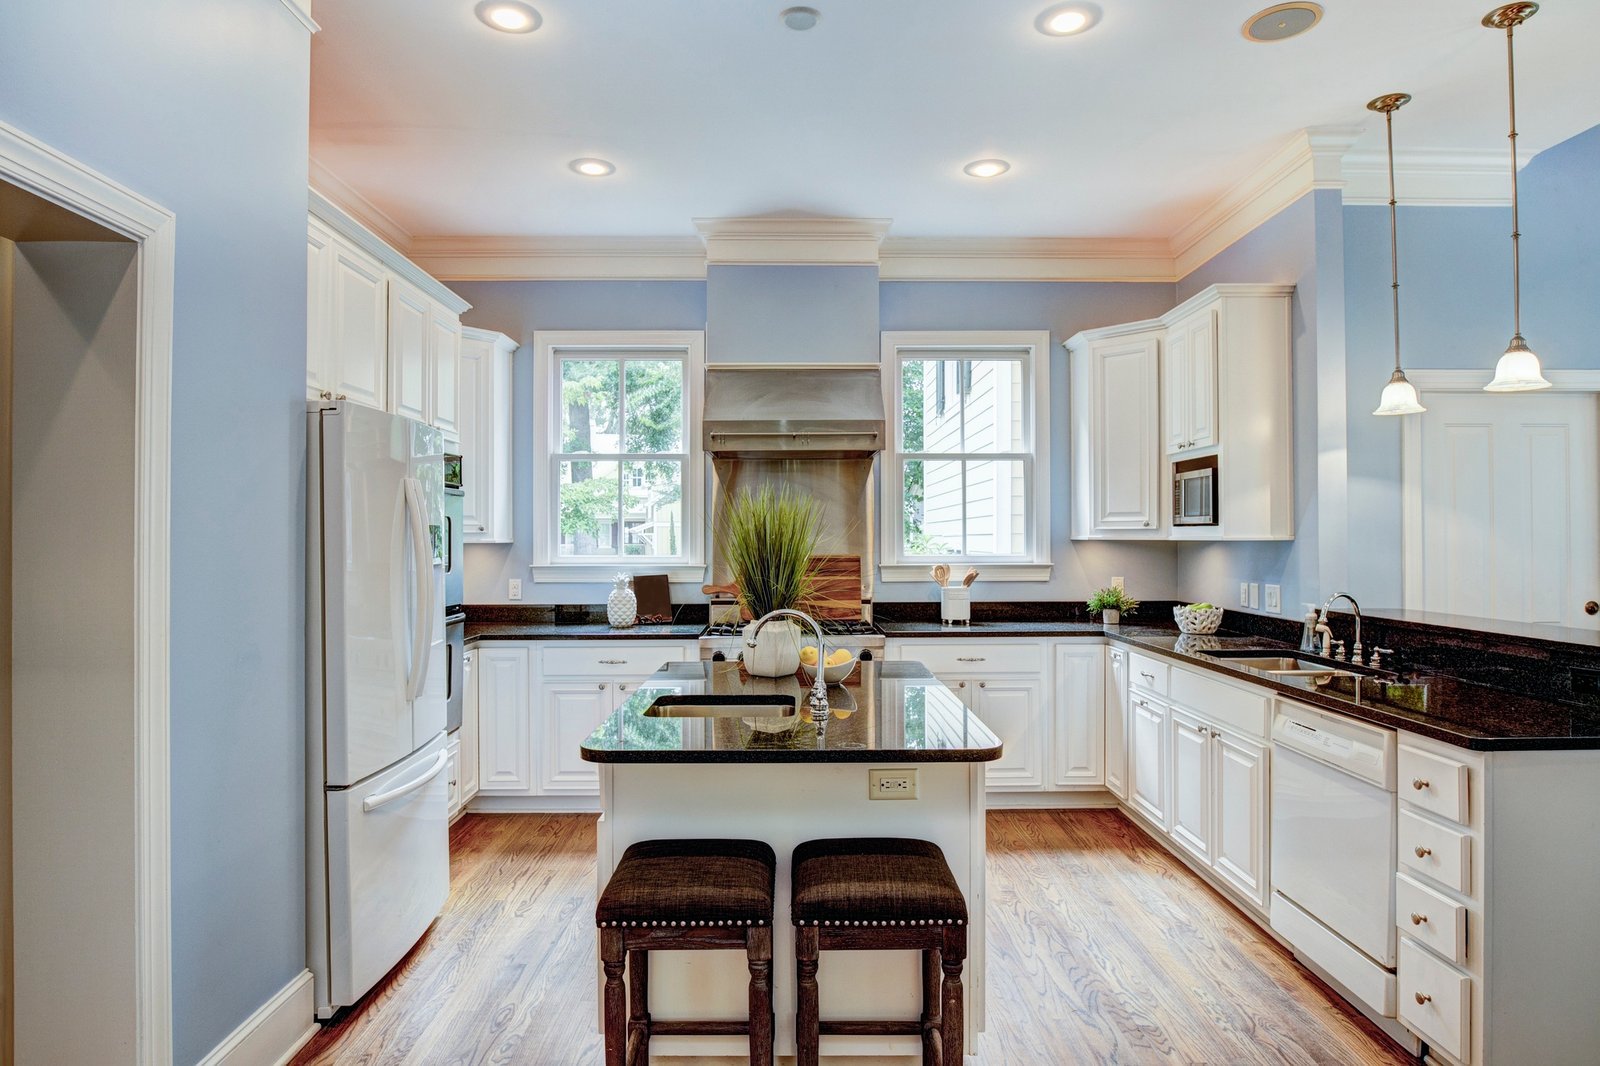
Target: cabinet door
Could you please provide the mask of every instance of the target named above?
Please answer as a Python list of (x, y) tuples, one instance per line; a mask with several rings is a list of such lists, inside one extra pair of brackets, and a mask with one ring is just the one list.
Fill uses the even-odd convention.
[(1051, 725), (1053, 733), (1053, 784), (1059, 788), (1102, 785), (1105, 781), (1104, 742), (1106, 707), (1104, 693), (1105, 651), (1102, 645), (1064, 645), (1056, 649), (1054, 685), (1055, 697)]
[(958, 693), (975, 692), (975, 702), (970, 702), (982, 720), (1002, 741), (1003, 753), (1000, 759), (987, 764), (986, 779), (988, 788), (1000, 790), (1029, 790), (1042, 788), (1044, 781), (1043, 763), (1045, 748), (1042, 732), (1043, 702), (1043, 681), (1030, 678), (985, 678), (967, 682), (966, 690), (958, 689)]
[(458, 317), (437, 305), (430, 309), (429, 324), (429, 347), (428, 360), (433, 372), (430, 421), (449, 438), (460, 443), (459, 368), (460, 325)]
[(1158, 341), (1153, 335), (1094, 346), (1094, 435), (1092, 440), (1094, 493), (1094, 529), (1101, 533), (1127, 531), (1158, 532), (1162, 520), (1158, 490)]
[(462, 458), (463, 517), (464, 534), (467, 539), (476, 539), (485, 531), (483, 499), (488, 487), (487, 478), (482, 475), (479, 406), (479, 396), (489, 377), (492, 345), (463, 336), (459, 351), (458, 387), (458, 417), (459, 447)]
[(1209, 864), (1211, 858), (1210, 802), (1210, 729), (1186, 712), (1173, 707), (1169, 719), (1169, 741), (1172, 753), (1171, 832), (1174, 839)]
[(1217, 360), (1218, 312), (1212, 308), (1194, 317), (1186, 332), (1186, 345), (1188, 350), (1186, 399), (1187, 448), (1199, 448), (1214, 445), (1217, 441)]
[(1189, 336), (1181, 324), (1168, 331), (1162, 358), (1163, 417), (1165, 449), (1168, 454), (1184, 450), (1188, 445), (1189, 390), (1191, 381)]
[(1128, 796), (1133, 806), (1159, 826), (1166, 828), (1167, 709), (1161, 703), (1144, 696), (1133, 696), (1130, 719)]
[(386, 353), (387, 281), (382, 267), (363, 253), (335, 238), (331, 257), (332, 284), (331, 293), (333, 326), (326, 364), (334, 370), (334, 394), (371, 407), (384, 409), (387, 397)]
[(481, 791), (530, 793), (533, 787), (532, 772), (531, 726), (532, 714), (530, 652), (526, 646), (498, 647), (483, 645), (476, 650), (475, 673), (478, 679), (479, 781)]
[(333, 238), (330, 232), (313, 221), (308, 224), (307, 265), (307, 399), (328, 399), (334, 395), (337, 373), (331, 364), (333, 328), (332, 309), (332, 278)]
[(388, 321), (388, 356), (390, 380), (390, 411), (422, 422), (428, 417), (429, 305), (426, 297), (414, 287), (396, 279), (390, 286)]
[(1263, 907), (1267, 904), (1266, 852), (1266, 763), (1264, 746), (1226, 731), (1217, 730), (1212, 743), (1213, 802), (1214, 814), (1213, 842), (1215, 872), (1232, 884), (1250, 900)]
[(546, 793), (598, 795), (599, 782), (597, 765), (583, 760), (580, 754), (581, 745), (617, 706), (613, 683), (598, 681), (570, 680), (543, 684), (541, 702), (543, 731), (540, 789)]
[(1128, 663), (1127, 652), (1118, 648), (1107, 648), (1106, 653), (1106, 674), (1104, 698), (1105, 727), (1105, 756), (1104, 777), (1107, 788), (1120, 799), (1127, 799), (1127, 776), (1128, 688)]
[(463, 655), (463, 701), (462, 722), (459, 732), (461, 747), (460, 773), (461, 787), (461, 801), (463, 805), (470, 801), (479, 789), (479, 724), (478, 689), (475, 665), (477, 648), (467, 648)]
[(461, 808), (463, 803), (460, 776), (461, 752), (461, 742), (459, 736), (450, 738), (446, 747), (447, 762), (445, 771), (447, 786), (447, 817), (453, 818)]

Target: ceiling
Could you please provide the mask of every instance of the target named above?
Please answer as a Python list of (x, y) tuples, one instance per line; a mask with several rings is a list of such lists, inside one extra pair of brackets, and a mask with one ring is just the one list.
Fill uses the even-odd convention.
[[(1505, 36), (1478, 25), (1492, 0), (1325, 0), (1323, 22), (1302, 37), (1266, 46), (1245, 41), (1239, 27), (1268, 0), (1102, 0), (1100, 23), (1080, 36), (1052, 39), (1033, 29), (1046, 0), (810, 0), (823, 18), (811, 32), (788, 31), (778, 17), (787, 0), (534, 0), (544, 24), (531, 35), (497, 34), (475, 19), (472, 0), (316, 0), (312, 57), (311, 156), (413, 236), (687, 236), (696, 217), (823, 216), (888, 218), (897, 237), (1168, 237), (1307, 126), (1364, 127), (1353, 152), (1382, 152), (1382, 124), (1363, 105), (1382, 92), (1407, 91), (1416, 98), (1394, 119), (1400, 152), (1506, 153)], [(1550, 0), (1517, 35), (1519, 139), (1524, 158), (1600, 122), (1600, 79), (1594, 76), (1591, 45), (1600, 38), (1600, 2)], [(964, 163), (993, 155), (1011, 161), (1011, 172), (986, 182), (962, 174)], [(614, 176), (589, 180), (568, 170), (569, 161), (587, 155), (615, 162)]]

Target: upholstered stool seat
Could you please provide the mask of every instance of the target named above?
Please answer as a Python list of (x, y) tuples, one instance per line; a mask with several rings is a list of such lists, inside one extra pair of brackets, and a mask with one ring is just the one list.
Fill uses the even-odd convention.
[[(797, 1005), (796, 1034), (797, 1066), (817, 1066), (821, 1035), (921, 1035), (924, 1063), (960, 1066), (963, 1052), (964, 1007), (961, 974), (966, 955), (968, 913), (965, 900), (940, 848), (928, 841), (898, 838), (853, 838), (807, 841), (793, 852), (791, 918), (796, 927)], [(819, 1016), (818, 959), (821, 950), (909, 950), (923, 952), (923, 1010), (919, 1020), (824, 1021)]]
[[(600, 954), (605, 975), (604, 1006), (606, 1066), (648, 1063), (651, 1035), (748, 1035), (752, 1064), (771, 1064), (773, 1041), (771, 966), (776, 855), (768, 844), (751, 840), (684, 839), (642, 841), (628, 847), (596, 904), (596, 922), (600, 930)], [(652, 1020), (648, 1010), (648, 951), (659, 950), (744, 949), (750, 974), (748, 1018), (743, 1021)], [(624, 1018), (623, 971), (627, 972), (628, 1013)]]

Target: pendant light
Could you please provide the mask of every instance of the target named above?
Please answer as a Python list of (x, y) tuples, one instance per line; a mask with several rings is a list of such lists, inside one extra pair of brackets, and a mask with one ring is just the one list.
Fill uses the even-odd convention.
[(1512, 221), (1514, 334), (1506, 351), (1498, 361), (1494, 378), (1484, 389), (1491, 392), (1520, 392), (1550, 388), (1551, 384), (1542, 374), (1538, 357), (1528, 347), (1520, 331), (1520, 272), (1515, 102), (1514, 57), (1512, 40), (1514, 28), (1536, 13), (1539, 5), (1531, 2), (1516, 2), (1499, 7), (1484, 17), (1481, 23), (1486, 27), (1504, 30), (1506, 34), (1508, 65), (1508, 96), (1510, 104), (1510, 139), (1512, 164)]
[(1391, 236), (1391, 261), (1395, 364), (1392, 376), (1383, 389), (1378, 407), (1372, 414), (1380, 416), (1395, 416), (1424, 413), (1426, 409), (1421, 405), (1415, 388), (1407, 379), (1401, 367), (1400, 350), (1398, 257), (1397, 250), (1397, 224), (1392, 127), (1392, 114), (1412, 98), (1406, 93), (1393, 93), (1378, 97), (1368, 103), (1367, 109), (1384, 114), (1386, 125), (1389, 189), (1389, 216)]

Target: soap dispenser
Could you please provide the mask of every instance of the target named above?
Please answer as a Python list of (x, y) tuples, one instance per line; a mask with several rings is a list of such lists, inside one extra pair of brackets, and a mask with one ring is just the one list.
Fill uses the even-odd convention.
[(1303, 624), (1303, 631), (1299, 651), (1313, 654), (1317, 653), (1317, 635), (1316, 630), (1318, 622), (1317, 610), (1315, 604), (1306, 603)]

